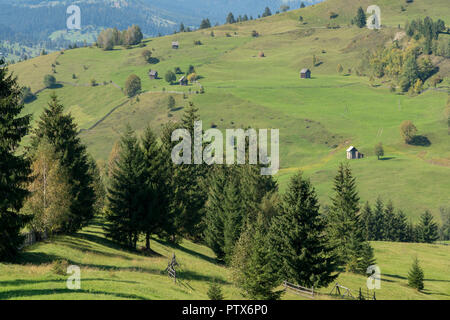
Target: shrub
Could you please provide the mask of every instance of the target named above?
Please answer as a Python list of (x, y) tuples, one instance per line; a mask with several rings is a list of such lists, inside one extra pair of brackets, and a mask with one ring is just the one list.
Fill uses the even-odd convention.
[(149, 50), (143, 50), (141, 54), (145, 62), (149, 62), (152, 56), (152, 52)]
[(137, 75), (133, 74), (129, 76), (125, 84), (125, 93), (128, 97), (132, 97), (139, 93), (141, 89), (141, 80)]
[(45, 75), (44, 78), (44, 84), (46, 88), (51, 88), (55, 86), (56, 82), (56, 78), (52, 75)]
[(54, 261), (51, 268), (53, 273), (58, 274), (56, 275), (61, 275), (63, 276), (67, 274), (67, 269), (69, 265), (69, 264), (67, 260), (60, 259), (55, 261)]

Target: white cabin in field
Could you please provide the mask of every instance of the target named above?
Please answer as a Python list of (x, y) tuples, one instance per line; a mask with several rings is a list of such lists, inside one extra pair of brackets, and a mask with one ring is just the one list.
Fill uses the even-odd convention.
[(364, 154), (359, 152), (354, 146), (351, 146), (346, 150), (347, 154), (347, 159), (359, 159), (364, 158)]

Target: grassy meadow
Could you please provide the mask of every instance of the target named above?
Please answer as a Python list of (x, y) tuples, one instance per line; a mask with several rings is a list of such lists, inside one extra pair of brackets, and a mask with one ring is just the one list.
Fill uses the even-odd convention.
[[(225, 299), (243, 299), (240, 290), (233, 285), (230, 270), (222, 265), (216, 263), (213, 252), (207, 247), (184, 240), (179, 246), (174, 246), (157, 239), (151, 239), (151, 245), (154, 255), (149, 257), (139, 252), (131, 252), (125, 251), (104, 237), (103, 220), (100, 216), (90, 226), (72, 236), (57, 236), (49, 241), (36, 244), (26, 249), (19, 257), (17, 262), (9, 264), (0, 264), (0, 300), (9, 299), (57, 299), (61, 300), (70, 299), (137, 299), (168, 299), (207, 300), (207, 291), (211, 282), (216, 282), (221, 285)], [(372, 242), (378, 264), (381, 269), (381, 289), (376, 290), (376, 298), (380, 300), (385, 299), (450, 299), (450, 284), (447, 274), (450, 267), (450, 249), (449, 245), (379, 242)], [(66, 286), (67, 275), (58, 274), (54, 267), (57, 260), (64, 260), (81, 268), (81, 290), (69, 290)], [(425, 274), (425, 290), (420, 292), (408, 287), (406, 278), (414, 256), (418, 257)], [(336, 281), (351, 290), (352, 295), (357, 296), (360, 287), (366, 289), (366, 276), (347, 273), (342, 273)], [(175, 284), (164, 272), (174, 252), (180, 265), (178, 276), (179, 281)], [(330, 294), (333, 284), (326, 288), (321, 288), (316, 299), (338, 299)], [(287, 291), (282, 299), (308, 299)]]
[[(386, 82), (356, 75), (354, 71), (366, 50), (388, 45), (402, 33), (405, 20), (428, 16), (450, 22), (448, 0), (415, 1), (409, 5), (402, 0), (330, 0), (313, 6), (247, 22), (144, 40), (144, 46), (116, 47), (110, 51), (87, 47), (52, 53), (9, 66), (21, 85), (29, 86), (38, 98), (25, 106), (24, 113), (33, 115), (33, 126), (54, 93), (76, 120), (82, 140), (97, 161), (106, 161), (113, 146), (128, 123), (140, 134), (148, 124), (158, 133), (165, 122), (179, 120), (190, 101), (198, 107), (204, 130), (214, 126), (222, 130), (234, 128), (280, 129), (280, 170), (276, 177), (282, 192), (293, 174), (301, 169), (311, 179), (322, 205), (329, 204), (334, 176), (340, 162), (346, 161), (346, 150), (351, 144), (365, 154), (365, 159), (350, 161), (362, 202), (374, 202), (378, 196), (390, 200), (414, 222), (428, 208), (440, 222), (439, 207), (450, 206), (450, 138), (445, 110), (449, 96), (450, 60), (439, 59), (439, 74), (445, 79), (436, 89), (432, 88), (417, 96), (390, 91)], [(226, 299), (243, 299), (240, 291), (232, 283), (230, 270), (215, 261), (213, 252), (209, 248), (185, 240), (178, 247), (152, 238), (153, 257), (124, 250), (105, 238), (102, 218), (98, 217), (91, 225), (74, 235), (58, 236), (27, 248), (13, 264), (0, 264), (0, 299), (207, 299), (206, 293), (211, 282), (216, 281), (221, 285)], [(382, 288), (376, 292), (377, 299), (450, 299), (450, 245), (373, 242), (374, 253), (382, 274)], [(381, 7), (383, 28), (377, 32), (349, 25), (358, 7), (366, 8), (373, 3)], [(67, 276), (55, 273), (55, 262), (62, 259), (82, 268), (82, 290), (68, 290), (65, 283)], [(403, 120), (412, 120), (421, 135), (432, 141), (430, 146), (407, 146), (401, 139), (399, 127)], [(186, 86), (170, 85), (164, 79), (165, 73), (178, 67), (185, 73), (191, 64), (195, 67), (199, 80)], [(407, 275), (413, 259), (417, 254), (425, 273), (425, 291), (419, 292), (407, 286)], [(359, 288), (366, 288), (366, 276), (342, 272), (337, 281), (357, 295)], [(130, 74), (140, 76), (143, 90), (137, 97), (127, 98), (122, 91)], [(174, 252), (180, 264), (179, 283), (173, 283), (163, 271)], [(53, 74), (59, 83), (54, 89), (44, 89), (43, 79), (45, 74)], [(383, 142), (385, 156), (379, 161), (374, 153), (374, 145)], [(318, 299), (330, 299), (331, 286), (319, 289)], [(303, 68), (311, 68), (313, 79), (300, 79), (299, 72)], [(151, 63), (145, 62), (141, 55), (144, 50), (152, 51)], [(148, 76), (149, 69), (157, 70), (160, 78), (152, 81)], [(175, 97), (176, 107), (170, 110), (167, 105), (170, 94)], [(292, 293), (285, 293), (283, 299), (305, 299)], [(332, 21), (341, 28), (328, 30), (325, 26)], [(171, 48), (172, 41), (179, 41), (180, 47), (177, 51)], [(329, 20), (330, 12), (338, 13), (337, 19)], [(337, 72), (338, 64), (343, 65), (344, 73)], [(259, 37), (252, 37), (253, 29), (259, 33)], [(205, 94), (197, 93), (203, 86)], [(313, 66), (313, 55), (318, 61)]]

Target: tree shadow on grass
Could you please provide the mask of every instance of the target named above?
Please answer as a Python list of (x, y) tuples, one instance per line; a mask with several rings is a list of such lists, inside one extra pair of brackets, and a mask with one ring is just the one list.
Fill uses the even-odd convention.
[(393, 159), (397, 159), (394, 157), (380, 157), (380, 159), (378, 160), (385, 161), (392, 160)]
[(13, 262), (14, 263), (22, 265), (30, 264), (35, 265), (48, 264), (60, 259), (60, 257), (55, 255), (48, 254), (41, 252), (30, 252), (24, 251), (19, 254)]
[(431, 141), (425, 136), (421, 135), (417, 135), (416, 137), (415, 135), (409, 143), (410, 145), (419, 146), (423, 146), (427, 147), (431, 145)]
[(174, 244), (170, 242), (159, 239), (152, 239), (155, 241), (165, 246), (167, 246), (171, 248), (176, 249), (188, 254), (204, 260), (213, 264), (221, 264), (219, 263), (221, 262), (214, 258), (205, 255), (194, 251), (177, 244)]
[[(46, 283), (63, 283), (66, 281), (66, 277), (62, 279), (48, 279), (36, 280), (20, 279), (4, 281), (0, 281), (0, 286), (11, 286), (28, 285)], [(97, 278), (83, 278), (82, 280), (83, 282), (92, 281), (98, 281), (113, 282), (120, 283), (137, 284), (139, 283), (135, 281), (123, 280), (105, 279)]]
[(218, 278), (197, 273), (197, 272), (189, 270), (182, 270), (178, 272), (177, 273), (177, 277), (181, 278), (182, 280), (195, 281), (202, 281), (210, 283), (212, 282), (216, 282), (223, 285), (228, 284), (230, 283), (226, 281)]
[(147, 300), (144, 297), (132, 294), (119, 293), (102, 291), (91, 290), (87, 290), (79, 289), (81, 290), (58, 289), (38, 289), (30, 290), (32, 289), (24, 290), (15, 290), (3, 292), (0, 292), (0, 300), (15, 298), (25, 298), (29, 297), (45, 295), (62, 294), (79, 294), (84, 293), (94, 295), (104, 295), (111, 296), (119, 298), (141, 300)]

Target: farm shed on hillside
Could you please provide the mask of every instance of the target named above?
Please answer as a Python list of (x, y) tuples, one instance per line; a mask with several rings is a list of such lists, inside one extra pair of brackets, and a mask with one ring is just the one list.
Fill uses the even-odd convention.
[(347, 152), (347, 159), (359, 159), (364, 158), (364, 154), (360, 153), (353, 145), (346, 150)]
[(178, 41), (174, 41), (173, 43), (172, 41), (172, 49), (178, 49), (179, 47), (179, 42)]
[(310, 79), (311, 77), (311, 73), (310, 69), (305, 68), (300, 71), (300, 77), (303, 79)]
[(157, 79), (158, 77), (158, 72), (155, 70), (150, 70), (149, 73), (149, 78), (152, 79)]
[(186, 76), (182, 76), (179, 81), (179, 84), (182, 86), (187, 86), (188, 84), (188, 78), (187, 80)]

